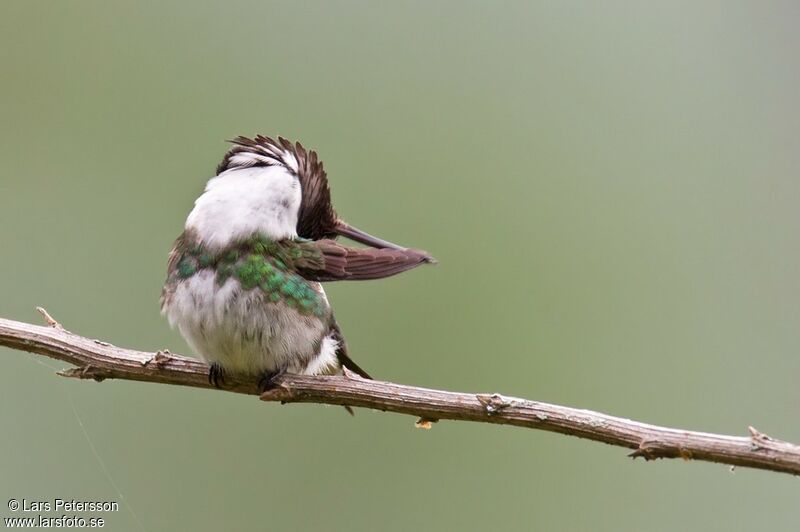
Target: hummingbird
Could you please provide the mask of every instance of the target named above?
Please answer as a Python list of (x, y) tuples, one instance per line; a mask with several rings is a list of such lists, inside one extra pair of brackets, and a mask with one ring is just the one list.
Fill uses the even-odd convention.
[[(367, 379), (372, 377), (352, 360), (321, 283), (342, 280), (364, 280), (385, 278), (436, 260), (424, 251), (406, 248), (366, 233), (340, 219), (333, 207), (326, 173), (315, 151), (305, 149), (300, 143), (258, 135), (252, 138), (236, 137), (189, 214), (168, 258), (167, 278), (161, 296), (161, 310), (173, 328), (177, 328), (192, 349), (209, 364), (209, 382), (218, 388), (229, 373), (255, 378), (263, 392), (271, 387), (278, 376), (287, 373), (310, 375), (341, 374), (345, 368)], [(339, 235), (368, 247), (347, 246), (335, 241)]]

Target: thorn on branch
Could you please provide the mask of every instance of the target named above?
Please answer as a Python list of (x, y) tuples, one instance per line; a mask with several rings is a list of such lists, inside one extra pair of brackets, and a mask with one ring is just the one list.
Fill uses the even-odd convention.
[(476, 399), (482, 404), (488, 415), (496, 415), (506, 408), (512, 405), (512, 401), (499, 394), (495, 393), (493, 394), (476, 394)]
[(692, 460), (694, 456), (691, 450), (678, 444), (672, 444), (658, 440), (644, 440), (639, 443), (639, 447), (627, 455), (633, 459), (641, 457), (646, 461), (655, 460), (661, 458), (680, 458), (686, 461)]
[(274, 387), (265, 391), (261, 394), (260, 399), (264, 401), (279, 401), (283, 404), (292, 397), (292, 391), (289, 387), (282, 383), (279, 383)]
[(41, 315), (47, 325), (56, 329), (60, 330), (65, 331), (64, 327), (49, 314), (45, 308), (41, 307), (36, 307), (36, 309)]
[(150, 364), (154, 364), (156, 368), (161, 369), (168, 363), (172, 360), (171, 353), (167, 349), (156, 351), (154, 356), (142, 362), (142, 366), (146, 367), (150, 365)]
[(431, 418), (423, 417), (419, 417), (415, 423), (415, 427), (420, 429), (429, 430), (431, 429), (433, 424), (438, 422), (440, 420)]
[(342, 366), (342, 368), (343, 376), (349, 379), (356, 380), (367, 380), (363, 378), (363, 377), (344, 366)]
[(644, 440), (639, 443), (638, 448), (628, 454), (628, 456), (634, 459), (641, 457), (646, 461), (650, 461), (659, 458), (659, 457), (655, 451), (656, 448), (655, 445), (658, 442)]
[(80, 367), (68, 368), (57, 372), (58, 375), (63, 377), (83, 379), (92, 379), (98, 382), (102, 382), (106, 378), (100, 369), (90, 365)]
[(76, 367), (77, 368), (66, 368), (57, 372), (57, 375), (64, 377), (71, 378), (81, 378), (82, 372), (84, 368), (80, 368)]
[(764, 444), (775, 441), (771, 437), (759, 431), (752, 426), (748, 426), (748, 431), (750, 435), (753, 450), (758, 450), (766, 448)]
[(635, 460), (637, 458), (642, 457), (645, 461), (649, 461), (655, 458), (649, 456), (647, 450), (642, 448), (639, 448), (629, 453), (627, 456)]

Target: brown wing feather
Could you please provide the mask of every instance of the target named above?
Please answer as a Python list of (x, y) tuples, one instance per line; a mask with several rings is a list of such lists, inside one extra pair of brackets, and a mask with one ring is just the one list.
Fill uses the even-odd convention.
[(304, 243), (303, 247), (307, 249), (313, 249), (318, 258), (321, 254), (322, 260), (297, 261), (296, 266), (299, 273), (306, 279), (316, 281), (361, 280), (377, 279), (395, 275), (429, 261), (428, 255), (422, 251), (411, 249), (397, 249), (353, 248), (344, 246), (332, 240), (326, 239), (317, 241)]
[(298, 213), (297, 232), (299, 236), (314, 240), (334, 237), (337, 217), (332, 205), (329, 185), (323, 164), (313, 150), (307, 150), (298, 142), (293, 146), (284, 139), (280, 139), (285, 148), (293, 152), (298, 162), (297, 174), (301, 184), (302, 195), (300, 208)]

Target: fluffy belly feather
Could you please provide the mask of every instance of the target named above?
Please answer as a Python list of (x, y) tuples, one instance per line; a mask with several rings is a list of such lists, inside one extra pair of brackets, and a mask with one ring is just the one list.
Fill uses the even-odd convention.
[[(229, 277), (222, 286), (217, 285), (214, 271), (204, 270), (187, 279), (181, 280), (165, 302), (163, 311), (172, 326), (177, 327), (192, 348), (206, 361), (220, 363), (226, 370), (238, 373), (257, 374), (274, 371), (312, 374), (329, 373), (338, 370), (336, 355), (337, 342), (329, 333), (329, 309), (323, 317), (302, 314), (282, 301), (270, 302), (260, 289), (243, 290), (236, 279)], [(324, 295), (321, 288), (317, 285), (313, 287)]]

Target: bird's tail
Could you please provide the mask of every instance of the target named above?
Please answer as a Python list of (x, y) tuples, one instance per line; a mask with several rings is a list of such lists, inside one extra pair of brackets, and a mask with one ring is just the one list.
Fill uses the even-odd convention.
[[(338, 347), (336, 353), (337, 358), (341, 366), (353, 372), (366, 379), (373, 380), (371, 376), (349, 357), (347, 345), (340, 328), (334, 317), (331, 317), (331, 331), (338, 343)], [(354, 415), (353, 408), (345, 404), (344, 407), (350, 415)]]

